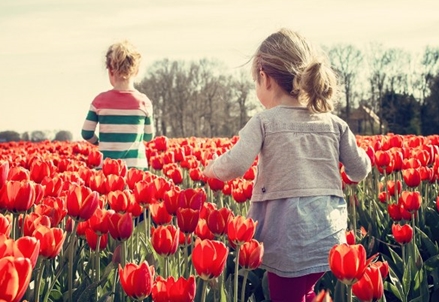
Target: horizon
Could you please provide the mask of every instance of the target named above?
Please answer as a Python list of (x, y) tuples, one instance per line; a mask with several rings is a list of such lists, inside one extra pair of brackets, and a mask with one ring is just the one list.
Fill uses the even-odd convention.
[(352, 44), (361, 48), (370, 43), (382, 43), (384, 47), (397, 47), (412, 52), (420, 52), (427, 46), (438, 47), (439, 1), (423, 0), (412, 3), (393, 0), (382, 1), (374, 0), (359, 4), (346, 0), (336, 0), (331, 3), (313, 0), (308, 2), (284, 5), (285, 1), (275, 0), (268, 4), (264, 1), (196, 0), (177, 1), (173, 0), (155, 1), (133, 0), (122, 6), (115, 0), (81, 0), (60, 2), (55, 0), (25, 0), (0, 4), (0, 39), (3, 43), (0, 53), (0, 95), (2, 107), (0, 118), (0, 131), (30, 132), (35, 130), (48, 131), (66, 130), (71, 132), (75, 140), (80, 139), (80, 131), (91, 102), (98, 93), (110, 89), (103, 58), (109, 45), (121, 39), (128, 39), (138, 47), (143, 56), (141, 69), (138, 79), (143, 77), (147, 67), (157, 60), (165, 59), (191, 61), (204, 58), (221, 60), (230, 72), (243, 65), (266, 36), (282, 27), (288, 27), (300, 32), (317, 45)]

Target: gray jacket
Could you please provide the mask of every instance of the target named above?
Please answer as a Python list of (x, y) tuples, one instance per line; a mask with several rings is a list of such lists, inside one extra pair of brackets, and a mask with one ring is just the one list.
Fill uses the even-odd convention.
[(365, 151), (357, 146), (356, 138), (349, 128), (346, 122), (331, 113), (314, 114), (303, 108), (284, 106), (277, 106), (254, 115), (239, 133), (239, 140), (232, 148), (215, 160), (212, 166), (212, 171), (216, 178), (225, 181), (240, 177), (249, 169), (257, 157), (258, 160), (257, 175), (253, 188), (252, 202), (294, 197), (333, 195), (343, 197), (342, 184), (339, 167), (339, 162), (343, 163), (346, 173), (352, 181), (360, 181), (365, 178), (371, 169), (371, 163)]

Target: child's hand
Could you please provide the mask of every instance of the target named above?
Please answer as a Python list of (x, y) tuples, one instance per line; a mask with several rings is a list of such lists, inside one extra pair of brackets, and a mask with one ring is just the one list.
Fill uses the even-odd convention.
[(212, 166), (216, 159), (217, 158), (218, 158), (217, 154), (214, 154), (213, 157), (213, 159), (209, 161), (207, 165), (203, 171), (204, 176), (208, 177), (209, 178), (215, 178), (215, 176), (213, 172)]

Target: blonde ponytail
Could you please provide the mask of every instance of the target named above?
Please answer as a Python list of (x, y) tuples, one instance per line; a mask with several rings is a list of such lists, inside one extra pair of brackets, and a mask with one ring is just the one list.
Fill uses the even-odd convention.
[(312, 61), (305, 69), (301, 75), (299, 81), (298, 86), (302, 92), (299, 96), (300, 101), (306, 103), (308, 108), (312, 112), (319, 113), (330, 112), (335, 108), (332, 100), (337, 91), (337, 82), (335, 73), (330, 67), (320, 61)]

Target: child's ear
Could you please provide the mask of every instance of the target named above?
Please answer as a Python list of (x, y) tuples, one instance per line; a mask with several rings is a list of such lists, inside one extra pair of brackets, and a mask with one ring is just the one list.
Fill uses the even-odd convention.
[(260, 77), (262, 81), (263, 84), (267, 90), (271, 88), (272, 84), (272, 78), (265, 73), (264, 71), (260, 71)]

